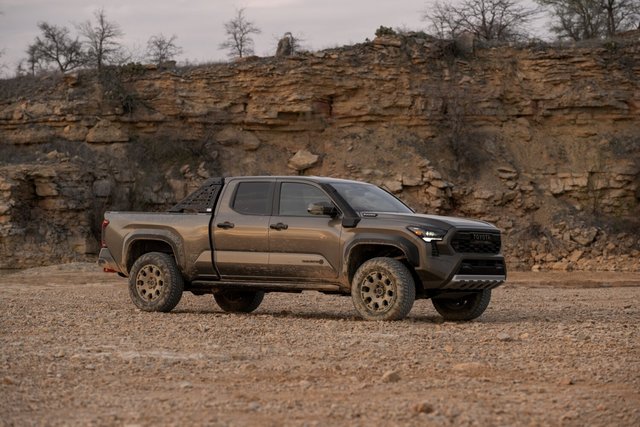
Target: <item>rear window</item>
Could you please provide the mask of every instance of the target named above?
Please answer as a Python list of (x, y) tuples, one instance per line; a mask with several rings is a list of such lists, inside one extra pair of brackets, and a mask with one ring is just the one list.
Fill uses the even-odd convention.
[(232, 206), (233, 210), (240, 213), (250, 215), (271, 215), (271, 204), (272, 200), (271, 191), (272, 183), (268, 182), (243, 182), (238, 184)]

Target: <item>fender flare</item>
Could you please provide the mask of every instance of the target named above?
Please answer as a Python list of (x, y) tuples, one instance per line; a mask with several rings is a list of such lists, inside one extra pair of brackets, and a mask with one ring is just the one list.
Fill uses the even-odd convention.
[(345, 262), (343, 266), (345, 276), (348, 277), (348, 270), (353, 250), (357, 247), (363, 245), (370, 245), (391, 246), (396, 248), (403, 252), (409, 263), (413, 266), (419, 266), (420, 262), (419, 250), (418, 249), (413, 242), (401, 236), (390, 236), (387, 238), (382, 238), (378, 235), (370, 235), (364, 234), (357, 237), (347, 245), (345, 246), (344, 255)]
[(160, 241), (168, 244), (172, 249), (172, 250), (178, 266), (182, 271), (185, 264), (185, 255), (184, 246), (181, 237), (176, 233), (169, 230), (147, 229), (141, 229), (127, 235), (123, 241), (123, 255), (122, 260), (126, 271), (128, 272), (129, 266), (129, 262), (130, 250), (133, 244), (139, 241)]

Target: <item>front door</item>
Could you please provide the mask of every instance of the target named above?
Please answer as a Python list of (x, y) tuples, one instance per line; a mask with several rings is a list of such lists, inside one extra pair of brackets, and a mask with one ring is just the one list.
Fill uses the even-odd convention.
[(269, 267), (271, 276), (291, 280), (317, 279), (330, 281), (337, 278), (341, 265), (340, 242), (341, 220), (327, 215), (312, 215), (306, 211), (310, 203), (319, 202), (332, 202), (322, 189), (309, 183), (281, 180), (277, 185), (275, 211), (269, 222)]

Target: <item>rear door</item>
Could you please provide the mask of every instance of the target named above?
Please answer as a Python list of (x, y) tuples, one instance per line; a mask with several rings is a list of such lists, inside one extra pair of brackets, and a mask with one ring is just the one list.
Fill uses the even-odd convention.
[(269, 246), (270, 256), (269, 261), (271, 274), (275, 277), (292, 280), (309, 279), (329, 280), (337, 278), (341, 265), (340, 246), (341, 220), (327, 215), (311, 215), (306, 211), (310, 203), (319, 202), (332, 202), (328, 195), (319, 187), (309, 182), (282, 179), (277, 182), (274, 213), (269, 222)]
[(255, 180), (230, 181), (220, 201), (218, 210), (211, 224), (216, 267), (223, 278), (239, 279), (243, 278), (250, 279), (265, 277), (269, 275), (269, 222), (273, 204), (273, 196), (275, 185), (275, 179), (256, 178)]

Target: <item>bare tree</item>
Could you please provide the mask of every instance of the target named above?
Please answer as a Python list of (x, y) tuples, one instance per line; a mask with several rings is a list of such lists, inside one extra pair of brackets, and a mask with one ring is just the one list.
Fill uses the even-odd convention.
[(576, 41), (604, 37), (611, 37), (620, 32), (636, 27), (640, 24), (640, 0), (536, 0), (539, 4), (550, 8), (556, 20), (550, 29), (561, 38), (568, 38)]
[(116, 62), (122, 57), (123, 50), (121, 44), (116, 41), (124, 35), (118, 24), (107, 20), (104, 9), (99, 9), (94, 11), (95, 25), (88, 20), (78, 25), (78, 30), (86, 40), (84, 42), (87, 47), (87, 62), (95, 66), (100, 72), (104, 64)]
[(423, 20), (428, 21), (435, 36), (444, 39), (449, 38), (454, 39), (462, 32), (466, 30), (463, 24), (463, 22), (456, 9), (449, 4), (437, 1), (431, 5), (430, 9), (425, 11), (423, 15)]
[(42, 36), (36, 37), (34, 43), (28, 47), (27, 53), (31, 52), (34, 54), (29, 57), (48, 64), (53, 62), (62, 73), (78, 67), (84, 64), (85, 59), (81, 44), (78, 38), (72, 39), (69, 33), (68, 28), (55, 26), (44, 22), (39, 22), (38, 27), (42, 32)]
[(423, 15), (423, 20), (430, 22), (433, 32), (438, 36), (444, 38), (454, 38), (462, 32), (470, 32), (480, 39), (485, 40), (513, 41), (527, 36), (526, 26), (538, 12), (537, 10), (523, 5), (521, 1), (515, 0), (465, 0), (455, 3), (436, 0)]
[(254, 53), (253, 46), (254, 44), (252, 34), (260, 34), (261, 30), (255, 26), (252, 22), (247, 20), (244, 14), (244, 8), (236, 9), (236, 16), (231, 20), (225, 23), (225, 31), (227, 35), (227, 40), (220, 44), (218, 48), (228, 50), (228, 56), (232, 58), (241, 58)]
[(25, 61), (28, 73), (35, 77), (36, 72), (42, 68), (40, 55), (38, 48), (34, 45), (30, 45), (27, 49), (26, 54), (27, 52), (27, 57)]
[(182, 48), (176, 44), (177, 36), (173, 34), (170, 38), (166, 38), (162, 33), (151, 37), (150, 37), (147, 43), (146, 55), (149, 60), (154, 63), (159, 64), (172, 60), (178, 55), (182, 53)]

